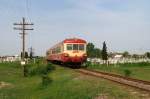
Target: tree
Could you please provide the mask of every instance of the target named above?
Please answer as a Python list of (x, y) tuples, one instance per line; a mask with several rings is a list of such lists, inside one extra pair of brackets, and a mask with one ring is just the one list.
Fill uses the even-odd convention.
[(33, 57), (33, 52), (30, 52), (30, 59), (34, 58)]
[(34, 50), (33, 52), (34, 49), (32, 47), (28, 49), (30, 50), (29, 53), (29, 58), (32, 59), (34, 55)]
[(95, 48), (95, 47), (93, 43), (88, 43), (87, 46), (87, 56), (91, 58), (96, 58), (94, 57), (99, 58), (101, 57), (101, 50), (99, 48)]
[(100, 58), (101, 56), (101, 50), (99, 48), (95, 48), (94, 51), (94, 55), (96, 58)]
[(147, 52), (145, 53), (146, 57), (150, 59), (150, 52)]
[(25, 58), (28, 58), (28, 52), (25, 52)]
[(102, 59), (104, 60), (108, 60), (107, 47), (105, 41), (103, 42), (102, 55)]
[(125, 51), (124, 53), (123, 51), (123, 57), (125, 57), (125, 58), (129, 56), (129, 52)]
[(140, 58), (139, 57), (139, 55), (135, 54), (133, 54), (132, 57), (136, 59)]
[(87, 56), (91, 58), (91, 57), (95, 56), (93, 54), (94, 47), (94, 44), (92, 43), (88, 43), (87, 46)]
[[(25, 54), (24, 58), (28, 58), (28, 52), (25, 52)], [(21, 51), (21, 59), (23, 57), (23, 53)]]

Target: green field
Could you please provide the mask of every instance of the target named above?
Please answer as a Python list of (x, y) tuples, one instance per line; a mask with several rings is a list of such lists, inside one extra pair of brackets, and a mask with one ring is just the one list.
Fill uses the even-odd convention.
[(130, 73), (129, 77), (136, 78), (138, 79), (150, 81), (150, 63), (131, 63), (133, 64), (129, 63), (125, 63), (127, 64), (120, 64), (105, 66), (107, 65), (100, 65), (96, 64), (90, 65), (87, 67), (90, 69), (98, 70), (100, 71), (109, 72), (117, 74), (124, 75), (125, 77), (125, 72), (126, 70), (130, 71)]
[[(133, 88), (131, 92), (131, 88), (125, 87), (119, 85), (103, 79), (87, 76), (81, 74), (74, 71), (75, 70), (68, 69), (63, 67), (55, 66), (55, 70), (51, 71), (48, 75), (52, 80), (47, 86), (43, 86), (41, 82), (42, 82), (41, 77), (40, 75), (29, 76), (27, 77), (23, 77), (22, 73), (22, 69), (19, 63), (0, 63), (0, 82), (5, 82), (6, 84), (3, 88), (0, 84), (0, 99), (104, 99), (101, 97), (105, 97), (107, 99), (142, 99), (138, 91), (136, 94), (131, 93), (134, 92)], [(37, 65), (34, 66), (33, 64), (34, 69)], [(95, 98), (98, 97), (100, 98)]]

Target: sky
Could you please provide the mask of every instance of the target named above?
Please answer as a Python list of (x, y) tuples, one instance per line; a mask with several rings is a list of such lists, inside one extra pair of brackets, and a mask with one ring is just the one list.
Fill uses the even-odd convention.
[(40, 55), (44, 56), (47, 49), (48, 49), (55, 44), (67, 38), (73, 38), (73, 37), (85, 39), (88, 42), (92, 42), (98, 48), (102, 49), (102, 44), (105, 40), (107, 45), (109, 52), (122, 52), (127, 51), (131, 53), (143, 53), (149, 51), (150, 53), (150, 8), (149, 3), (150, 5), (150, 0), (0, 0), (0, 30), (1, 28), (0, 35), (0, 55), (16, 55), (20, 53), (22, 47), (21, 42), (21, 36), (19, 35), (20, 31), (13, 30), (13, 23), (20, 22), (24, 16), (28, 22), (33, 22), (35, 26), (31, 26), (35, 29), (32, 31), (27, 31), (26, 40), (26, 50), (28, 51), (31, 46), (33, 47), (36, 55)]

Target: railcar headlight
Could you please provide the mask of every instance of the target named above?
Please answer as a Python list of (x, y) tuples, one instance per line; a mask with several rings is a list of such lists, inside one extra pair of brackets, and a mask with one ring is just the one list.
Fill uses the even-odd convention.
[(65, 54), (64, 52), (64, 56), (67, 57), (70, 55), (66, 53)]
[(88, 54), (83, 54), (84, 57), (88, 56), (86, 55)]

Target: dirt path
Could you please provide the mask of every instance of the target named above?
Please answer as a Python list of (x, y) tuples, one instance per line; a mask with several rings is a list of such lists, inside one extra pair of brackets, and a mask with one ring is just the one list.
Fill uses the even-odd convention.
[(11, 87), (13, 85), (11, 83), (3, 82), (5, 81), (0, 81), (0, 89), (8, 87)]

